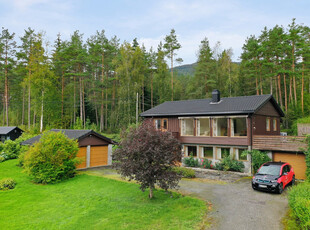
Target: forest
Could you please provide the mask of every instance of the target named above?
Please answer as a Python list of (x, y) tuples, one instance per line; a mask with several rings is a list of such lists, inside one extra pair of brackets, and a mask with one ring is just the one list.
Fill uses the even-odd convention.
[(176, 31), (173, 29), (156, 48), (147, 49), (135, 39), (130, 42), (125, 41), (121, 43), (117, 35), (107, 39), (104, 30), (98, 31), (93, 35), (85, 39), (80, 31), (74, 31), (69, 40), (63, 40), (61, 34), (57, 35), (53, 44), (46, 40), (44, 32), (37, 32), (30, 28), (26, 29), (23, 36), (18, 38), (13, 31), (3, 28), (0, 37), (0, 126), (18, 126), (25, 130), (38, 133), (51, 128), (85, 128), (107, 133), (116, 133), (139, 120), (138, 114), (168, 100), (179, 100), (209, 98), (213, 89), (219, 89), (223, 97), (250, 95), (273, 94), (286, 116), (282, 123), (282, 129), (290, 132), (297, 118), (310, 116), (310, 30), (308, 26), (296, 23), (294, 18), (287, 27), (276, 25), (272, 28), (263, 28), (258, 36), (249, 35), (243, 46), (239, 64), (232, 61), (233, 50), (229, 48), (222, 48), (219, 40), (214, 47), (210, 47), (208, 37), (204, 38), (197, 46), (197, 60), (192, 71), (182, 74), (178, 73), (176, 66), (182, 64), (182, 58), (177, 55), (182, 45), (178, 40)]

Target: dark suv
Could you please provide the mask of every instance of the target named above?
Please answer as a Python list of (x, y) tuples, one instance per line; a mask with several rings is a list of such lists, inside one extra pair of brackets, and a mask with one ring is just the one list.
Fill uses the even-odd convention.
[(264, 164), (263, 164), (255, 175), (253, 176), (252, 181), (252, 188), (256, 190), (262, 190), (274, 192), (278, 192), (280, 194), (282, 193), (284, 189), (288, 184), (292, 184), (292, 186), (295, 182), (295, 176), (293, 168), (288, 163), (280, 162), (269, 162)]

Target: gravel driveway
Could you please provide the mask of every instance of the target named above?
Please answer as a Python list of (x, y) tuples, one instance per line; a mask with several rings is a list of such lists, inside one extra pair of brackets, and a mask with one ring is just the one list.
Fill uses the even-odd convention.
[(191, 180), (182, 180), (180, 183), (180, 191), (192, 194), (207, 201), (211, 202), (213, 207), (209, 215), (213, 224), (209, 229), (230, 230), (261, 230), (275, 230), (282, 229), (281, 220), (285, 214), (288, 205), (287, 198), (287, 191), (285, 190), (281, 195), (255, 191), (251, 188), (250, 179), (242, 179), (234, 183), (220, 184), (203, 181), (202, 182)]
[[(252, 190), (250, 179), (238, 179), (235, 177), (224, 174), (218, 178), (222, 180), (214, 180), (214, 176), (210, 177), (210, 175), (204, 175), (205, 178), (189, 179), (182, 179), (179, 184), (180, 187), (178, 191), (198, 197), (211, 203), (212, 205), (212, 209), (208, 216), (212, 225), (209, 229), (224, 230), (277, 230), (282, 229), (281, 220), (286, 213), (288, 204), (287, 197), (287, 188), (281, 195), (257, 191)], [(105, 176), (114, 176), (119, 177), (115, 170), (104, 168), (96, 168), (85, 170), (93, 174)]]

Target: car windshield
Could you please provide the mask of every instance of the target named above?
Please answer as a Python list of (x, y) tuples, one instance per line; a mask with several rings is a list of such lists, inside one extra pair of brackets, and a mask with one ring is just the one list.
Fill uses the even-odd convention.
[(277, 176), (281, 174), (280, 173), (281, 166), (277, 165), (263, 165), (258, 172), (258, 174), (271, 175)]

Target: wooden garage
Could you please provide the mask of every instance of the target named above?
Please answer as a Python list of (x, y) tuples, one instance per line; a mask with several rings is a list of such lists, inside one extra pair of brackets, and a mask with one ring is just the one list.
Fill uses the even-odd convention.
[[(78, 166), (77, 164), (77, 169), (83, 169), (87, 168), (103, 166), (112, 164), (112, 145), (117, 144), (114, 141), (92, 130), (81, 130), (59, 129), (53, 129), (50, 131), (57, 132), (63, 132), (68, 138), (77, 140), (79, 145), (79, 150), (77, 155), (82, 161)], [(41, 134), (23, 142), (22, 144), (27, 145), (31, 145), (40, 140)]]
[(273, 152), (273, 161), (279, 161), (286, 162), (292, 165), (293, 168), (295, 173), (296, 179), (306, 179), (306, 167), (305, 154), (301, 153), (280, 152), (279, 152), (275, 152), (274, 154)]

